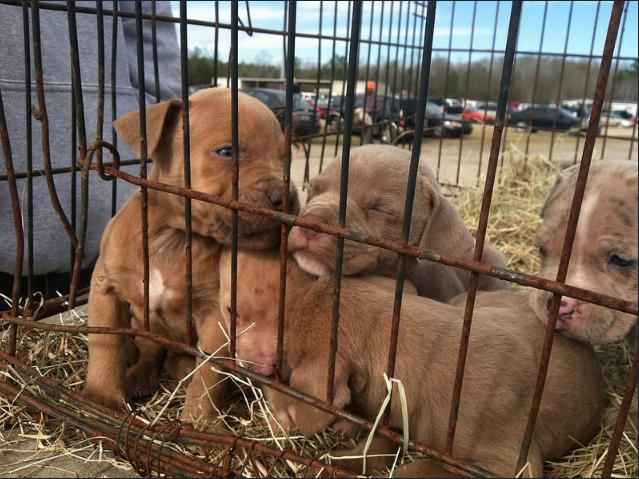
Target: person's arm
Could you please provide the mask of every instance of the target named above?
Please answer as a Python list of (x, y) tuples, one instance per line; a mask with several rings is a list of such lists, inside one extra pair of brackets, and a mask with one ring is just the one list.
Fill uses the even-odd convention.
[[(167, 22), (156, 20), (157, 50), (158, 56), (160, 100), (164, 100), (180, 96), (181, 89), (180, 78), (180, 65), (179, 50), (175, 24)], [(136, 18), (121, 18), (131, 82), (133, 87), (138, 88), (137, 63), (137, 47)], [(154, 97), (156, 92), (153, 62), (152, 33), (152, 20), (143, 20), (144, 65), (144, 86), (147, 94)], [(157, 1), (156, 6), (156, 16), (173, 16), (169, 1)], [(120, 11), (135, 13), (135, 2), (119, 2)], [(142, 13), (152, 15), (152, 2), (142, 2)]]

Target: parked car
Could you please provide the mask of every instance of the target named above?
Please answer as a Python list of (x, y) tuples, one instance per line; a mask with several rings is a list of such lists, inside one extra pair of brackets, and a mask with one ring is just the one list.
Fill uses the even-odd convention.
[[(320, 129), (319, 114), (314, 107), (299, 94), (295, 93), (293, 96), (293, 136), (299, 137), (306, 136), (318, 133)], [(260, 100), (274, 112), (280, 123), (284, 128), (284, 115), (286, 108), (286, 92), (282, 90), (260, 88), (244, 90), (244, 92)]]
[(581, 128), (583, 124), (583, 120), (574, 115), (570, 112), (560, 107), (548, 106), (532, 106), (523, 110), (510, 113), (508, 120), (509, 124), (522, 128), (531, 129), (533, 132), (539, 130), (554, 130), (565, 131), (576, 128)]
[(600, 126), (618, 127), (627, 128), (632, 127), (634, 123), (634, 119), (632, 115), (625, 111), (614, 111), (607, 113), (603, 113), (600, 120)]
[(482, 104), (479, 104), (475, 107), (467, 107), (462, 114), (462, 118), (466, 121), (482, 123), (493, 123), (496, 117), (497, 105), (496, 103), (486, 103)]
[[(460, 114), (446, 113), (443, 106), (433, 101), (428, 100), (426, 106), (424, 128), (424, 134), (429, 136), (440, 137), (458, 137), (465, 134), (469, 134), (472, 130), (472, 126), (469, 121), (464, 121)], [(417, 109), (417, 99), (413, 98), (410, 98), (401, 100), (401, 116), (400, 125), (404, 128), (411, 129), (415, 129), (415, 117)]]

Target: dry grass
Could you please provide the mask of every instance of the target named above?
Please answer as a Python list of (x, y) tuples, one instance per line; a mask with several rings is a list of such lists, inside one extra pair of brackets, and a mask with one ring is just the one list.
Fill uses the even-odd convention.
[[(507, 255), (509, 268), (530, 273), (537, 272), (539, 268), (533, 236), (540, 222), (538, 212), (556, 173), (554, 167), (539, 157), (522, 162), (520, 153), (511, 149), (507, 154), (495, 188), (488, 231), (488, 238)], [(335, 447), (345, 447), (353, 444), (331, 430), (308, 439), (286, 436), (274, 420), (259, 390), (240, 378), (228, 376), (226, 380), (239, 385), (237, 400), (229, 410), (221, 412), (217, 421), (235, 434), (261, 441), (275, 448), (287, 447), (306, 457), (322, 457)], [(84, 433), (76, 429), (66, 428), (64, 424), (52, 418), (32, 412), (0, 397), (0, 440), (8, 438), (13, 431), (21, 437), (37, 437), (37, 453), (51, 452), (52, 456), (69, 455), (90, 461), (108, 461), (122, 470), (130, 469), (128, 464), (118, 460), (98, 443), (90, 442)], [(622, 396), (630, 362), (630, 352), (624, 344), (607, 347), (600, 354), (606, 380), (606, 393), (609, 401), (601, 431), (589, 444), (580, 445), (564, 458), (547, 463), (548, 473), (553, 476), (571, 477), (600, 475), (617, 411)], [(21, 335), (18, 349), (20, 358), (35, 368), (39, 374), (58, 380), (71, 390), (80, 390), (84, 381), (87, 353), (87, 337), (32, 331)], [(166, 379), (160, 389), (152, 398), (133, 404), (148, 421), (154, 421), (160, 414), (166, 419), (178, 418), (183, 404), (185, 391)], [(615, 477), (637, 477), (639, 473), (637, 466), (636, 422), (628, 421), (614, 470)], [(469, 189), (458, 192), (455, 201), (470, 228), (476, 228), (481, 200), (481, 190)], [(177, 450), (203, 458), (208, 462), (219, 463), (222, 449), (214, 449), (204, 454), (197, 449), (176, 446)], [(292, 476), (299, 473), (299, 467), (289, 461), (279, 461), (272, 473), (281, 476)], [(263, 478), (271, 464), (257, 460), (244, 473)], [(84, 324), (86, 318), (82, 310), (58, 318), (62, 323)], [(28, 466), (43, 456), (35, 454), (21, 463), (10, 464), (11, 471), (28, 471)], [(33, 388), (11, 368), (8, 373), (18, 383), (27, 388)], [(11, 441), (4, 443), (0, 451), (11, 450)], [(6, 341), (6, 333), (1, 340)]]

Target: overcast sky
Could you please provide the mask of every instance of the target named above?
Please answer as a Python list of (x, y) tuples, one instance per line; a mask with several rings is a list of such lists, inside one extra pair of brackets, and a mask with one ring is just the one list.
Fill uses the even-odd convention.
[[(493, 34), (496, 27), (495, 49), (505, 49), (511, 3), (507, 1), (498, 2), (490, 1), (439, 1), (437, 5), (434, 49), (468, 49), (471, 45), (475, 49), (490, 49), (493, 42)], [(595, 24), (597, 1), (576, 1), (572, 3), (571, 31), (567, 31), (571, 5), (570, 1), (549, 1), (542, 49), (544, 52), (563, 53), (567, 41), (567, 52), (573, 54), (589, 54), (593, 31), (596, 27), (594, 54), (601, 54), (612, 5), (610, 1), (601, 1), (598, 20)], [(361, 38), (379, 40), (381, 22), (382, 40), (396, 42), (398, 31), (400, 43), (413, 42), (414, 12), (425, 14), (425, 9), (414, 2), (402, 1), (364, 1)], [(282, 40), (280, 36), (256, 33), (252, 36), (239, 32), (239, 53), (241, 61), (259, 61), (280, 64), (282, 56)], [(335, 1), (297, 1), (297, 32), (319, 33), (320, 2), (322, 6), (322, 34), (333, 35)], [(518, 50), (538, 52), (542, 31), (542, 20), (546, 1), (525, 1), (523, 7)], [(282, 30), (284, 24), (284, 2), (264, 1), (250, 1), (250, 15), (253, 27)], [(621, 56), (638, 57), (637, 1), (628, 2), (621, 52)], [(189, 50), (198, 47), (209, 52), (213, 51), (213, 28), (189, 26)], [(187, 17), (211, 22), (214, 18), (214, 1), (189, 1), (187, 7)], [(296, 41), (296, 56), (308, 61), (317, 62), (318, 40), (298, 37)], [(348, 21), (348, 1), (338, 1), (337, 6), (336, 36), (346, 36)], [(228, 30), (220, 29), (219, 53), (222, 58), (227, 58), (230, 47), (230, 34)], [(230, 23), (230, 2), (219, 1), (220, 23)], [(323, 40), (322, 45), (322, 62), (330, 58), (333, 41)], [(239, 4), (239, 18), (247, 25), (246, 1)], [(468, 60), (468, 52), (453, 53), (453, 60)], [(337, 42), (336, 50), (338, 54), (344, 54), (345, 42)], [(174, 15), (179, 16), (179, 2), (172, 2)], [(385, 46), (382, 50), (382, 60), (389, 54)], [(368, 48), (364, 46), (360, 52), (364, 59)], [(377, 49), (372, 46), (372, 58), (376, 59)], [(423, 26), (417, 21), (417, 32), (423, 31)], [(391, 59), (398, 53), (391, 48)], [(473, 11), (476, 6), (475, 22), (473, 26)], [(372, 33), (370, 29), (371, 12), (373, 20)], [(482, 54), (474, 52), (473, 59)], [(384, 10), (383, 23), (382, 18), (382, 2)]]

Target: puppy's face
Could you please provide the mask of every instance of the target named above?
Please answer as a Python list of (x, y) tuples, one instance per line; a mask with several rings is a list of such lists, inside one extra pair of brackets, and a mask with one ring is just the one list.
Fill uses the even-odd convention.
[[(637, 165), (630, 162), (617, 162), (607, 161), (595, 164), (591, 167), (586, 190), (582, 205), (566, 283), (570, 285), (631, 301), (637, 301)], [(565, 335), (594, 344), (605, 343), (623, 339), (638, 319), (632, 315), (616, 311), (563, 296), (556, 328)], [(542, 213), (543, 221), (537, 239), (542, 262), (541, 276), (554, 279), (557, 272), (578, 170), (574, 167), (560, 179), (549, 196)], [(544, 291), (535, 290), (531, 296), (531, 303), (538, 317), (546, 323), (552, 294)]]
[[(254, 206), (284, 210), (282, 173), (286, 152), (284, 138), (276, 118), (266, 106), (251, 96), (238, 93), (239, 161), (239, 200)], [(233, 168), (232, 149), (231, 93), (229, 89), (211, 88), (198, 91), (189, 98), (191, 189), (232, 201)], [(147, 112), (148, 148), (149, 154), (154, 160), (152, 179), (180, 186), (184, 186), (184, 170), (182, 128), (183, 115), (181, 102), (171, 101), (149, 107)], [(232, 210), (193, 199), (192, 204), (193, 231), (212, 238), (223, 244), (229, 244), (231, 240), (232, 222)], [(273, 220), (248, 213), (239, 213), (239, 239), (242, 246), (259, 249), (270, 248), (279, 241), (279, 224)], [(139, 143), (138, 125), (140, 116), (136, 113), (125, 116), (115, 122), (115, 127), (126, 142), (135, 148)], [(183, 198), (162, 194), (162, 199), (174, 213), (175, 227), (183, 222)], [(292, 186), (289, 196), (289, 212), (297, 213), (299, 206), (296, 189)]]
[[(349, 181), (346, 220), (346, 226), (363, 235), (371, 235), (391, 240), (400, 240), (401, 234), (410, 154), (397, 148), (377, 145), (353, 149), (349, 165)], [(335, 268), (337, 241), (335, 237), (294, 226), (289, 234), (289, 247), (300, 267), (312, 274), (319, 276), (329, 275)], [(334, 224), (338, 222), (341, 161), (335, 160), (329, 164), (322, 174), (312, 180), (307, 203), (301, 214), (302, 218)], [(395, 272), (396, 254), (379, 248), (345, 239), (344, 250), (343, 273), (349, 275), (370, 272)], [(435, 196), (439, 193), (431, 186), (430, 179), (420, 174), (417, 181), (410, 244), (417, 245), (434, 210)]]
[[(279, 256), (275, 253), (244, 252), (239, 251), (238, 258), (237, 278), (238, 282), (237, 295), (236, 328), (237, 332), (236, 353), (241, 365), (269, 377), (275, 372), (277, 346), (277, 328), (279, 293)], [(222, 254), (220, 262), (220, 282), (219, 299), (221, 312), (227, 331), (230, 330), (231, 292), (231, 250), (225, 250)]]

